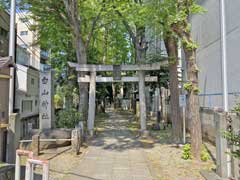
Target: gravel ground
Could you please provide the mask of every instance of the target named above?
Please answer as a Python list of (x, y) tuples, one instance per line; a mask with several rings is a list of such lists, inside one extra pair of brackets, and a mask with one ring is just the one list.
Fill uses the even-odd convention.
[[(156, 131), (151, 131), (151, 137), (143, 139), (139, 138), (139, 140), (145, 148), (143, 150), (145, 158), (147, 159), (151, 172), (157, 178), (153, 180), (205, 180), (200, 176), (199, 170), (212, 169), (216, 168), (212, 159), (207, 162), (201, 162), (193, 160), (185, 160), (181, 159), (183, 146), (177, 146), (171, 143), (171, 137), (170, 133), (171, 129), (170, 128), (166, 130)], [(66, 147), (47, 151), (39, 158), (50, 159), (50, 180), (60, 180), (70, 174), (72, 169), (77, 166), (80, 160), (83, 159), (89, 150), (87, 147), (81, 149), (81, 154), (77, 156), (71, 153), (70, 147)], [(126, 125), (131, 132), (136, 136), (137, 136), (138, 123), (133, 121), (133, 116), (129, 113), (124, 112), (120, 112), (121, 116), (129, 120), (129, 124)], [(106, 116), (101, 116), (98, 120), (98, 131), (101, 132), (105, 130), (104, 125), (105, 127), (104, 119), (109, 118)], [(215, 147), (209, 144), (206, 144), (208, 149), (212, 152), (212, 156), (214, 160), (215, 154), (214, 156)], [(151, 122), (149, 122), (149, 127), (151, 126)]]

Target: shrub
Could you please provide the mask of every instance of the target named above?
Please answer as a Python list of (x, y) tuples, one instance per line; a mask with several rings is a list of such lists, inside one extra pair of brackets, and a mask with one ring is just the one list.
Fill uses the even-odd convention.
[[(239, 147), (240, 147), (240, 134), (239, 134), (232, 132), (224, 132), (223, 135), (224, 138), (226, 138), (229, 144), (232, 145)], [(234, 150), (236, 151), (231, 151), (230, 155), (234, 157), (235, 158), (236, 158), (240, 159), (240, 150)]]
[(210, 156), (205, 146), (203, 144), (201, 152), (201, 160), (205, 162), (209, 160), (210, 160)]
[(59, 96), (61, 95), (55, 94), (54, 97), (54, 107), (57, 109), (62, 108), (63, 104), (63, 101), (61, 97)]
[[(231, 150), (231, 153), (229, 153), (232, 157), (240, 159), (240, 149), (239, 151), (240, 143), (240, 133), (238, 133), (231, 131), (226, 131), (224, 132), (223, 133), (223, 137), (228, 140), (229, 145), (236, 146), (238, 147), (237, 150)], [(237, 97), (236, 102), (236, 104), (234, 108), (233, 107), (233, 112), (237, 113), (237, 115), (240, 115), (240, 101), (239, 97)]]
[[(182, 159), (186, 160), (191, 159), (192, 159), (191, 150), (191, 145), (189, 144), (188, 144), (184, 145), (184, 146), (182, 154)], [(200, 157), (202, 161), (208, 161), (210, 158), (210, 156), (205, 146), (203, 144), (201, 151), (201, 153)]]
[(191, 145), (189, 144), (185, 144), (183, 150), (182, 155), (182, 159), (186, 160), (191, 159), (192, 159), (191, 150)]
[(67, 110), (62, 110), (58, 112), (57, 119), (57, 127), (60, 128), (74, 128), (76, 124), (77, 125), (79, 121), (81, 116), (79, 112), (75, 109), (71, 109)]

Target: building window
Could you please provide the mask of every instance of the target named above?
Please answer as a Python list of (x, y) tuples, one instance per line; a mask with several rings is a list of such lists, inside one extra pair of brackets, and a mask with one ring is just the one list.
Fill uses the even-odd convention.
[(21, 44), (20, 46), (25, 49), (29, 48), (28, 47), (28, 45), (26, 44)]
[(22, 112), (32, 112), (32, 101), (30, 100), (23, 100), (22, 103)]
[(23, 23), (27, 23), (28, 21), (28, 19), (26, 18), (20, 18), (20, 21)]
[(36, 99), (35, 101), (35, 106), (37, 106), (38, 105), (38, 101)]
[(28, 35), (28, 31), (21, 31), (20, 34), (21, 36), (26, 35)]
[(31, 78), (31, 84), (34, 85), (34, 78)]

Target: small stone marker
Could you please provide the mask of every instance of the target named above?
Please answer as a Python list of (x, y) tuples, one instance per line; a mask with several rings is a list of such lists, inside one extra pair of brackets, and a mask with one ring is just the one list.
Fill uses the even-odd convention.
[(72, 151), (78, 155), (80, 151), (80, 147), (81, 141), (80, 143), (81, 139), (81, 133), (79, 129), (74, 129), (72, 132), (71, 141)]
[(40, 72), (40, 105), (39, 120), (39, 125), (41, 130), (44, 129), (50, 129), (53, 127), (54, 117), (53, 95), (53, 88), (54, 90), (53, 81), (53, 72), (51, 71)]

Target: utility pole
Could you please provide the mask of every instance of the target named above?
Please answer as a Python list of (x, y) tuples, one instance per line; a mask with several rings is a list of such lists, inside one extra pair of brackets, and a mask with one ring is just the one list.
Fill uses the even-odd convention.
[(178, 42), (178, 51), (179, 67), (180, 69), (178, 73), (182, 74), (181, 75), (181, 77), (180, 81), (182, 81), (178, 84), (180, 84), (181, 91), (179, 92), (181, 92), (179, 96), (179, 104), (180, 102), (179, 106), (181, 107), (182, 111), (182, 123), (183, 139), (183, 144), (186, 144), (186, 96), (184, 88), (185, 77), (184, 73), (185, 73), (184, 69), (185, 69), (183, 61), (182, 54), (181, 42), (179, 40)]
[[(15, 25), (16, 7), (16, 0), (11, 0), (10, 16), (10, 20), (9, 45), (9, 57), (12, 62), (15, 62)], [(14, 67), (11, 67), (10, 70), (10, 77), (11, 77), (9, 81), (9, 120), (13, 112), (14, 106), (14, 80), (15, 82), (14, 71), (15, 73)], [(12, 149), (12, 144), (15, 144), (12, 141), (10, 133), (8, 133), (7, 142), (7, 153), (6, 157), (8, 163), (9, 162), (11, 163), (15, 161), (13, 160), (12, 159), (13, 154)], [(14, 155), (15, 153), (15, 148), (14, 150)]]
[[(227, 113), (229, 111), (228, 100), (228, 92), (227, 75), (227, 53), (226, 42), (227, 44), (226, 37), (226, 21), (225, 4), (225, 0), (220, 0), (220, 7), (221, 27), (221, 41), (222, 63), (222, 69), (223, 87), (223, 101), (224, 111)], [(227, 167), (228, 177), (232, 176), (231, 175), (231, 159), (230, 155), (227, 155)]]
[[(16, 9), (16, 0), (11, 0), (10, 18), (10, 28), (9, 45), (9, 56), (14, 63), (15, 61), (15, 27)], [(10, 69), (10, 75), (11, 77), (9, 83), (9, 116), (12, 112), (13, 114), (14, 102), (14, 69), (12, 66)]]

